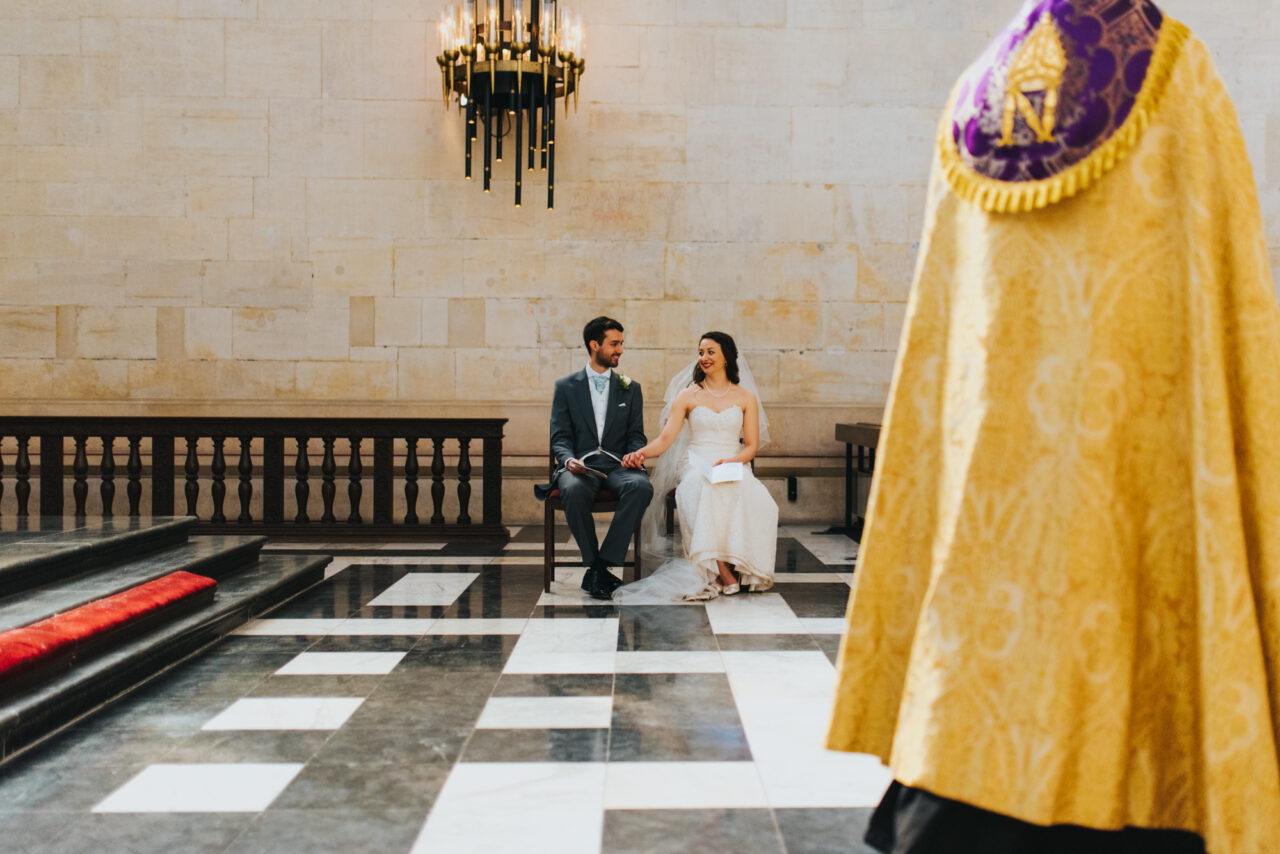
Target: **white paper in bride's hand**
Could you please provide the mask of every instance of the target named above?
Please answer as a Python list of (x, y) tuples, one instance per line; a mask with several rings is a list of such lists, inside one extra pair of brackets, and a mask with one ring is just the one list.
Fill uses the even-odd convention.
[(739, 462), (729, 462), (715, 466), (709, 461), (690, 450), (688, 457), (690, 464), (709, 482), (713, 484), (728, 482), (736, 482), (743, 480), (743, 464)]

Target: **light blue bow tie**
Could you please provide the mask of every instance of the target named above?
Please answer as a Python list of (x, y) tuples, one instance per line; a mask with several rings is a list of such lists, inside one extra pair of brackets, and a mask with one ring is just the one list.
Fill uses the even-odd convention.
[(592, 377), (592, 380), (595, 386), (595, 389), (598, 394), (604, 392), (608, 381), (608, 375), (597, 375)]

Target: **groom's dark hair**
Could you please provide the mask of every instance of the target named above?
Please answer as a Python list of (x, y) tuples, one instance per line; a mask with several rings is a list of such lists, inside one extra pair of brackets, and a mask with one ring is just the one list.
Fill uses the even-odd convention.
[(616, 320), (606, 316), (600, 316), (589, 321), (584, 328), (583, 333), (584, 344), (590, 354), (590, 345), (592, 341), (602, 345), (606, 334), (609, 330), (624, 331), (622, 324)]

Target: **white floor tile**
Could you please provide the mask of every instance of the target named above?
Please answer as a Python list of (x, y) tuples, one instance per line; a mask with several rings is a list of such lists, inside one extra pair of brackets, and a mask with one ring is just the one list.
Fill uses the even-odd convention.
[(891, 772), (871, 756), (826, 751), (824, 744), (836, 682), (834, 667), (821, 651), (782, 651), (748, 652), (731, 651), (721, 653), (742, 725), (771, 806), (778, 808), (834, 808), (875, 806), (891, 779)]
[(754, 808), (768, 807), (769, 802), (753, 762), (612, 762), (607, 765), (605, 783), (605, 809), (687, 809)]
[(342, 619), (326, 619), (322, 618), (312, 619), (282, 619), (261, 619), (250, 622), (235, 630), (232, 634), (247, 636), (273, 636), (306, 635), (324, 636), (333, 632), (343, 621)]
[(520, 526), (508, 526), (507, 529), (509, 537), (513, 538), (517, 536), (524, 528)]
[(337, 697), (264, 697), (240, 699), (201, 727), (206, 731), (255, 730), (334, 730), (340, 728), (363, 702), (363, 698)]
[(832, 572), (796, 573), (784, 573), (777, 573), (774, 577), (775, 584), (802, 583), (825, 583), (832, 584), (841, 583), (843, 580), (839, 574)]
[(615, 672), (616, 660), (616, 653), (589, 652), (587, 653), (531, 653), (509, 660), (503, 672), (509, 674), (526, 675), (549, 674), (610, 674)]
[(384, 675), (390, 672), (406, 654), (405, 652), (302, 652), (276, 671), (276, 675)]
[(159, 764), (148, 766), (93, 808), (93, 813), (238, 812), (259, 812), (267, 808), (304, 766), (299, 763), (230, 763), (226, 764)]
[(476, 725), (476, 729), (586, 729), (607, 728), (611, 725), (613, 697), (609, 696), (591, 696), (587, 697), (493, 697), (488, 700)]
[(702, 673), (724, 673), (724, 663), (719, 651), (676, 651), (619, 651), (616, 657), (616, 672), (620, 674)]
[(619, 622), (617, 618), (601, 619), (530, 619), (503, 671), (514, 674), (560, 673), (614, 673)]
[(356, 562), (356, 559), (348, 557), (335, 557), (325, 566), (324, 578), (328, 579), (333, 577)]
[(524, 854), (598, 854), (601, 848), (603, 824), (604, 763), (460, 763), (454, 766), (412, 849), (415, 854), (492, 854), (496, 852), (520, 852)]
[(486, 556), (444, 556), (438, 555), (412, 556), (374, 555), (361, 556), (353, 561), (361, 564), (382, 565), (456, 566), (486, 566), (493, 562), (494, 558)]
[(780, 594), (764, 593), (745, 596), (720, 597), (706, 603), (706, 609), (713, 631), (717, 634), (809, 634), (807, 630)]
[(451, 606), (473, 581), (480, 576), (476, 573), (409, 573), (398, 580), (369, 602), (368, 606)]
[(419, 636), (427, 633), (437, 621), (433, 618), (350, 618), (340, 622), (331, 634), (345, 636), (385, 636), (396, 635)]
[(859, 544), (843, 534), (836, 535), (818, 534), (813, 533), (814, 526), (787, 525), (779, 532), (795, 539), (807, 550), (825, 564), (836, 566), (848, 566), (857, 555)]
[[(534, 543), (522, 542), (520, 543), (508, 543), (503, 549), (508, 552), (534, 552), (541, 556), (546, 548), (543, 543)], [(580, 553), (575, 544), (557, 544), (556, 551), (559, 557), (563, 558)]]
[(492, 565), (499, 566), (518, 566), (535, 567), (540, 571), (543, 564), (543, 556), (539, 553), (523, 553), (521, 554), (510, 554), (489, 559)]
[(528, 621), (524, 619), (510, 618), (443, 618), (435, 621), (433, 626), (427, 631), (428, 635), (520, 635), (524, 630)]
[(845, 618), (840, 617), (836, 618), (799, 618), (801, 622), (811, 634), (824, 634), (843, 635), (848, 625)]

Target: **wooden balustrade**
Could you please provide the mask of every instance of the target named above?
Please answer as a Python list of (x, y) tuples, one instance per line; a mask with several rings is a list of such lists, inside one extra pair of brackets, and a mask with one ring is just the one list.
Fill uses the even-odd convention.
[[(11, 476), (0, 451), (0, 500), (7, 480), (13, 483), (19, 521), (31, 517), (32, 440), (38, 445), (39, 516), (86, 515), (91, 480), (96, 476), (103, 517), (115, 514), (117, 453), (125, 454), (125, 492), (129, 516), (141, 516), (145, 482), (149, 482), (149, 513), (155, 517), (184, 513), (198, 518), (197, 532), (240, 530), (295, 537), (443, 539), (464, 536), (506, 537), (501, 517), (503, 419), (205, 418), (168, 418), (0, 417), (0, 441), (11, 436), (16, 442)], [(420, 522), (418, 445), (430, 441), (430, 517)], [(481, 441), (482, 521), (474, 522), (471, 515), (472, 442)], [(346, 458), (347, 514), (341, 521), (335, 511), (339, 457)], [(453, 522), (445, 514), (447, 458), (452, 458), (457, 502)], [(312, 460), (319, 454), (321, 512), (317, 519), (311, 511)], [(292, 458), (293, 513), (286, 514), (286, 458)], [(235, 483), (235, 508), (227, 508), (228, 454)], [(366, 481), (371, 487), (372, 519), (362, 515)], [(397, 482), (403, 490), (404, 516), (394, 519)], [(91, 439), (101, 442), (101, 455), (93, 467), (88, 449)], [(65, 460), (71, 454), (71, 499), (67, 502)], [(176, 483), (180, 478), (185, 508), (175, 507)], [(397, 443), (403, 446), (403, 465), (395, 466)], [(371, 443), (372, 477), (366, 475), (365, 463)], [(205, 487), (211, 512), (200, 513)], [(175, 467), (179, 449), (183, 455), (181, 473)]]

